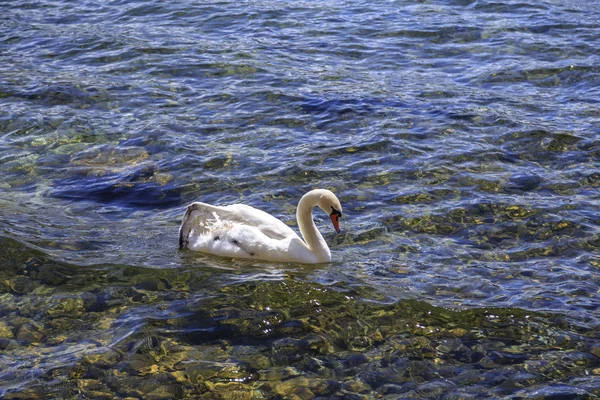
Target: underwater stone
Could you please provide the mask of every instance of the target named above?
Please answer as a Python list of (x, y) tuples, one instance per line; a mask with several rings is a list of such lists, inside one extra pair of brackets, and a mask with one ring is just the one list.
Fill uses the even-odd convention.
[(13, 327), (9, 325), (4, 321), (0, 321), (0, 338), (14, 338)]
[(323, 360), (316, 357), (309, 356), (305, 356), (301, 362), (297, 365), (302, 371), (316, 374), (319, 378), (323, 379), (327, 379), (335, 377), (335, 371), (329, 367)]
[(143, 395), (144, 399), (152, 400), (155, 399), (178, 399), (185, 398), (187, 394), (186, 388), (179, 384), (171, 384), (169, 385), (161, 385), (155, 389), (148, 392)]
[(39, 285), (39, 283), (32, 280), (26, 277), (22, 276), (17, 276), (10, 284), (12, 291), (18, 294), (24, 294), (33, 292)]
[(456, 337), (461, 337), (467, 334), (469, 332), (465, 329), (461, 328), (455, 328), (448, 331), (449, 333)]
[(463, 350), (466, 348), (465, 347), (460, 340), (456, 339), (446, 339), (438, 343), (440, 344), (436, 346), (436, 350), (441, 353), (451, 353), (459, 351), (459, 349)]
[(0, 294), (6, 293), (10, 292), (11, 288), (10, 287), (4, 280), (0, 280)]
[(176, 382), (181, 383), (186, 383), (190, 380), (189, 379), (187, 375), (184, 371), (174, 371), (169, 374)]
[(353, 367), (361, 365), (367, 363), (369, 360), (364, 354), (360, 353), (356, 353), (345, 356), (344, 358), (343, 365), (349, 367)]
[(472, 369), (468, 369), (468, 370), (463, 371), (457, 375), (454, 379), (454, 381), (462, 385), (472, 385), (480, 381), (481, 379), (481, 373), (477, 371)]
[(418, 386), (411, 381), (412, 385), (406, 384), (402, 385), (394, 384), (385, 384), (377, 388), (377, 392), (382, 395), (386, 396), (387, 395), (402, 394), (414, 389)]
[(302, 400), (309, 400), (314, 399), (315, 395), (314, 394), (308, 387), (304, 386), (299, 386), (301, 387), (296, 388), (293, 393), (294, 397), (295, 397)]
[(129, 358), (119, 365), (120, 369), (124, 370), (133, 375), (147, 375), (152, 368), (155, 364), (154, 360), (145, 355), (134, 353)]
[(288, 364), (296, 362), (302, 359), (302, 355), (307, 352), (307, 343), (302, 340), (287, 338), (277, 340), (273, 343), (271, 355), (272, 359), (275, 364)]
[(232, 382), (243, 382), (257, 380), (257, 376), (255, 372), (251, 370), (245, 365), (237, 363), (236, 364), (232, 364), (222, 367), (217, 376), (219, 380), (231, 381)]
[[(126, 300), (128, 294), (116, 292), (115, 288), (108, 288), (97, 294), (86, 293), (81, 297), (83, 298), (86, 311), (93, 312), (102, 312), (114, 307), (121, 306)], [(130, 288), (131, 292), (131, 296), (134, 296), (137, 292)]]
[(312, 383), (310, 387), (313, 393), (318, 396), (332, 396), (342, 388), (342, 384), (334, 380), (319, 380)]
[(235, 345), (231, 350), (231, 356), (238, 360), (248, 364), (249, 367), (257, 370), (269, 368), (272, 366), (271, 360), (267, 355), (263, 354), (266, 353), (266, 348), (253, 346)]
[(302, 376), (298, 376), (293, 378), (285, 380), (276, 384), (275, 385), (275, 390), (278, 394), (282, 396), (287, 397), (291, 396), (298, 387), (304, 387), (308, 386), (309, 382), (307, 378)]
[(491, 361), (499, 365), (509, 365), (521, 363), (525, 362), (528, 358), (527, 355), (521, 354), (516, 354), (494, 351), (488, 355)]
[(68, 281), (68, 276), (62, 271), (60, 266), (52, 264), (41, 265), (37, 271), (32, 271), (32, 277), (41, 281), (41, 283), (51, 286), (58, 286), (63, 284)]
[(198, 363), (187, 366), (185, 372), (188, 377), (190, 382), (197, 383), (210, 381), (219, 382), (243, 382), (256, 380), (258, 377), (252, 370), (248, 369), (245, 365), (237, 363), (222, 363), (216, 362), (214, 363)]
[(20, 326), (17, 331), (16, 338), (27, 342), (34, 343), (40, 342), (44, 337), (45, 335), (43, 331), (43, 326), (42, 326), (36, 322), (32, 321)]
[(405, 376), (406, 370), (398, 370), (391, 368), (378, 368), (380, 369), (365, 370), (359, 373), (357, 377), (373, 388), (377, 388), (386, 384), (399, 384), (404, 382), (408, 379)]
[(372, 389), (370, 385), (360, 380), (351, 379), (343, 383), (343, 389), (350, 392), (357, 393), (367, 393), (371, 391)]
[(69, 379), (79, 379), (83, 378), (86, 374), (88, 369), (89, 364), (82, 362), (77, 362), (70, 370), (68, 375)]
[(320, 335), (314, 334), (309, 334), (305, 339), (307, 346), (313, 354), (323, 355), (330, 354), (334, 352), (334, 347), (326, 337)]
[(231, 400), (251, 400), (254, 398), (253, 391), (249, 388), (244, 385), (237, 383), (217, 383), (213, 385), (208, 385), (210, 392), (212, 392), (212, 396), (204, 398)]
[(88, 355), (84, 357), (84, 361), (92, 365), (102, 368), (108, 368), (115, 365), (118, 362), (122, 355), (118, 352), (114, 350), (110, 349), (104, 352)]
[(542, 178), (536, 175), (532, 174), (513, 174), (509, 179), (512, 185), (509, 187), (516, 189), (524, 191), (529, 191), (534, 189), (540, 185), (542, 181)]
[[(170, 370), (179, 369), (177, 364), (183, 365), (179, 363), (188, 363), (192, 360), (196, 359), (197, 353), (193, 348), (189, 347), (189, 351), (188, 348), (183, 346), (169, 346), (167, 351), (166, 349), (166, 354), (160, 357), (160, 365)], [(185, 349), (187, 350), (182, 350), (182, 348)]]
[(487, 356), (485, 356), (478, 362), (478, 366), (479, 366), (486, 369), (493, 369), (497, 367), (497, 366), (491, 358)]
[(84, 378), (97, 380), (101, 380), (110, 373), (109, 372), (109, 371), (105, 369), (99, 368), (93, 365), (88, 365), (84, 375), (83, 376)]
[(164, 279), (155, 280), (147, 279), (136, 284), (135, 286), (137, 289), (149, 291), (165, 291), (171, 289), (171, 285)]
[(7, 350), (13, 350), (18, 349), (19, 345), (16, 340), (12, 339), (10, 339), (0, 338), (0, 350), (4, 351)]
[(46, 315), (52, 318), (63, 317), (71, 317), (76, 318), (82, 315), (84, 310), (84, 301), (80, 298), (63, 298), (58, 300), (46, 310)]
[(372, 339), (366, 336), (356, 336), (349, 339), (348, 338), (347, 344), (347, 348), (351, 350), (359, 351), (363, 351), (372, 346)]

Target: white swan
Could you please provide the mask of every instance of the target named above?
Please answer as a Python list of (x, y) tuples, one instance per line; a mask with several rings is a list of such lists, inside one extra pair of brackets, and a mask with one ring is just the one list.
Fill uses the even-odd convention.
[(262, 211), (247, 205), (237, 204), (220, 207), (198, 202), (191, 203), (185, 212), (179, 232), (179, 247), (220, 256), (239, 258), (248, 258), (279, 262), (316, 263), (330, 262), (331, 258), (329, 247), (316, 227), (312, 217), (312, 210), (316, 205), (330, 216), (336, 231), (340, 232), (339, 219), (342, 215), (342, 208), (338, 199), (330, 190), (316, 189), (305, 194), (298, 203), (296, 215), (299, 227), (303, 240), (288, 226), (276, 218)]

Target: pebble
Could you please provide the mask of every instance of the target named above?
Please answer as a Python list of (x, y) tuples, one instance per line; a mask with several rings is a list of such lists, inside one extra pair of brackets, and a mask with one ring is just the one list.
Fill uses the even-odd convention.
[(334, 394), (339, 391), (342, 387), (341, 383), (337, 381), (333, 380), (317, 380), (312, 383), (311, 389), (314, 394), (318, 396), (330, 396)]
[(14, 339), (8, 339), (0, 338), (0, 350), (5, 351), (10, 351), (18, 349), (20, 346), (18, 342)]
[(45, 335), (43, 326), (36, 322), (32, 321), (20, 326), (17, 331), (16, 338), (23, 341), (31, 343), (38, 343), (43, 339)]
[(91, 354), (84, 357), (84, 361), (90, 364), (103, 368), (108, 368), (115, 365), (122, 357), (121, 353), (118, 352), (112, 349), (108, 349), (100, 353)]
[(309, 382), (307, 378), (303, 376), (296, 376), (298, 377), (291, 378), (275, 384), (275, 391), (282, 396), (288, 396), (292, 394), (296, 388), (300, 387), (304, 387), (308, 386)]
[(119, 367), (131, 374), (144, 376), (151, 372), (154, 364), (155, 366), (155, 361), (150, 357), (146, 356), (148, 355), (134, 353), (129, 356), (127, 360), (123, 362)]
[(402, 394), (415, 389), (418, 385), (414, 383), (402, 385), (396, 384), (385, 384), (377, 388), (378, 393), (385, 396), (388, 395)]
[(353, 379), (347, 381), (342, 384), (343, 389), (350, 392), (359, 393), (367, 393), (371, 391), (372, 387), (368, 384), (362, 381), (363, 380), (357, 380)]
[(40, 284), (24, 276), (16, 276), (9, 285), (12, 291), (18, 294), (25, 294), (33, 292)]
[(7, 324), (6, 321), (1, 321), (0, 319), (0, 338), (7, 338), (9, 339), (14, 337), (13, 328), (13, 327)]
[(465, 386), (470, 385), (476, 384), (482, 379), (480, 372), (472, 369), (468, 369), (459, 373), (453, 380), (458, 383)]
[(77, 318), (83, 314), (84, 310), (84, 303), (83, 299), (79, 298), (60, 298), (55, 300), (51, 306), (47, 308), (45, 312), (47, 316), (51, 318), (64, 317), (68, 317)]
[(238, 383), (218, 383), (211, 386), (210, 387), (211, 396), (206, 398), (228, 400), (251, 400), (255, 397), (253, 391), (249, 388), (242, 385)]
[(524, 354), (509, 353), (496, 351), (494, 351), (489, 353), (489, 357), (492, 362), (499, 365), (508, 365), (517, 364), (525, 362), (528, 358), (528, 356)]
[(448, 331), (450, 333), (454, 336), (457, 337), (461, 337), (465, 335), (469, 332), (465, 329), (461, 328), (455, 328)]

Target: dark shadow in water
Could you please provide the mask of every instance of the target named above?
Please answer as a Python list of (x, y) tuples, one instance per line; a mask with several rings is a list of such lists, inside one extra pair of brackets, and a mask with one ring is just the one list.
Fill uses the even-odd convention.
[(67, 178), (54, 180), (55, 187), (49, 194), (54, 197), (78, 201), (92, 201), (104, 204), (115, 204), (120, 206), (141, 209), (148, 209), (167, 208), (180, 205), (182, 201), (180, 191), (172, 185), (163, 185), (151, 179), (155, 176), (155, 166), (151, 165), (142, 167), (127, 174), (118, 174), (112, 173), (100, 176), (80, 175), (71, 176)]

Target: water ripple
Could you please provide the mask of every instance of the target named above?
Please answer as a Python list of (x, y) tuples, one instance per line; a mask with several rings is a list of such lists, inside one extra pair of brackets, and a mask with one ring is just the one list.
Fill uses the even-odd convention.
[[(163, 398), (183, 397), (191, 389), (179, 381), (211, 382), (212, 396), (238, 379), (241, 398), (250, 385), (268, 381), (273, 390), (263, 396), (348, 396), (358, 393), (391, 396), (475, 395), (585, 398), (600, 391), (593, 379), (597, 374), (598, 283), (600, 222), (598, 215), (600, 96), (600, 18), (595, 2), (458, 0), (425, 2), (203, 2), (69, 2), (43, 1), (5, 2), (0, 27), (0, 233), (2, 248), (0, 349), (8, 352), (0, 362), (3, 391), (94, 397), (87, 388), (70, 384), (93, 378), (108, 393), (139, 398), (141, 392), (129, 391), (160, 365), (172, 379), (144, 389), (144, 396)], [(243, 262), (177, 252), (177, 229), (185, 204), (197, 200), (221, 204), (241, 201), (262, 208), (293, 226), (297, 199), (313, 186), (334, 189), (344, 205), (343, 234), (333, 234), (324, 215), (314, 216), (331, 247), (335, 263), (314, 269)], [(81, 324), (59, 310), (66, 308), (90, 323), (89, 339), (80, 335)], [(294, 382), (304, 392), (290, 393), (284, 382)], [(195, 365), (193, 359), (211, 360), (209, 369)]]

